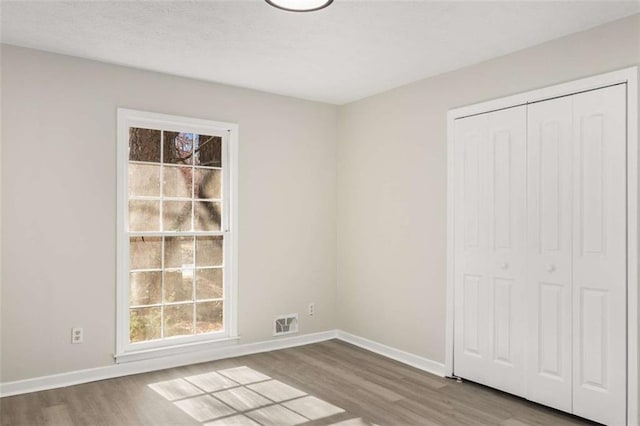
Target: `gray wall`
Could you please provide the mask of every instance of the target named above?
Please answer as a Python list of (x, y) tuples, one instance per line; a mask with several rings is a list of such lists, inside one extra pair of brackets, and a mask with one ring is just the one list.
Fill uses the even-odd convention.
[[(273, 318), (279, 314), (300, 312), (302, 334), (335, 328), (336, 164), (336, 110), (334, 106), (180, 78), (8, 46), (2, 46), (2, 303), (2, 382), (112, 364), (115, 338), (116, 228), (116, 107), (121, 107), (240, 123), (239, 184), (239, 332), (242, 343), (271, 339)], [(70, 345), (70, 328), (75, 325), (85, 327), (85, 344)], [(316, 302), (316, 314), (312, 318), (305, 315), (308, 301)]]
[(445, 348), (446, 246), (446, 114), (449, 109), (634, 65), (640, 63), (640, 14), (609, 24), (459, 70), (424, 80), (344, 106), (339, 115), (338, 184), (338, 302), (340, 327), (346, 331), (440, 362), (444, 362)]
[[(271, 319), (279, 313), (306, 312), (306, 303), (316, 301), (315, 317), (300, 316), (302, 333), (338, 328), (437, 361), (444, 362), (446, 233), (446, 111), (452, 108), (640, 63), (640, 14), (616, 22), (453, 72), (430, 78), (341, 107), (310, 102), (8, 46), (2, 46), (2, 152), (1, 163), (2, 221), (1, 382), (112, 364), (115, 336), (115, 180), (116, 106), (240, 123), (239, 328), (243, 343), (271, 339)], [(85, 344), (70, 345), (70, 328), (76, 324), (85, 327)]]

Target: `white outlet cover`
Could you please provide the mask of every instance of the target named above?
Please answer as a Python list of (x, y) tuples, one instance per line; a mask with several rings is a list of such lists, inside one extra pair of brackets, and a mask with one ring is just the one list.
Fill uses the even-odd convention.
[(72, 344), (76, 344), (83, 343), (83, 329), (79, 327), (75, 327), (73, 328), (72, 329), (72, 337), (71, 342)]

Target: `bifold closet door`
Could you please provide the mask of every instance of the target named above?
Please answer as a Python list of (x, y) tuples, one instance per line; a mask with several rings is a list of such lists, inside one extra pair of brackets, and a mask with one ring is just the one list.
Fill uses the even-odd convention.
[(528, 130), (527, 246), (527, 281), (526, 290), (529, 313), (527, 360), (528, 399), (568, 412), (572, 410), (572, 177), (572, 147), (573, 97), (569, 96), (528, 105)]
[(525, 395), (524, 349), (526, 340), (525, 256), (526, 210), (526, 108), (522, 106), (456, 120), (454, 156), (455, 168), (454, 194), (455, 212), (455, 278), (454, 374), (521, 396)]
[(616, 425), (626, 423), (627, 328), (626, 177), (626, 85), (622, 84), (460, 119), (454, 122), (454, 374), (602, 423)]
[(573, 413), (606, 424), (624, 424), (626, 420), (626, 183), (626, 86), (621, 84), (572, 96), (573, 100), (573, 126), (574, 164), (573, 234)]

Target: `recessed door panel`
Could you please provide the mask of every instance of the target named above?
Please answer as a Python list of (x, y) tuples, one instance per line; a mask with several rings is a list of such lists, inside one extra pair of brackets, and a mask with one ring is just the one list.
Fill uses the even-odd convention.
[(580, 344), (578, 351), (581, 357), (579, 379), (581, 386), (595, 390), (608, 391), (607, 375), (608, 371), (608, 355), (607, 342), (609, 337), (607, 324), (608, 316), (608, 308), (607, 291), (583, 288), (581, 291), (579, 312), (580, 330)]
[(605, 249), (604, 244), (605, 220), (605, 172), (606, 150), (603, 132), (603, 114), (590, 114), (580, 117), (579, 142), (580, 156), (579, 160), (580, 180), (580, 203), (579, 207), (581, 219), (581, 226), (579, 232), (581, 239), (581, 248), (584, 253), (602, 253)]
[(479, 247), (480, 241), (480, 198), (481, 194), (480, 165), (480, 160), (481, 136), (478, 132), (470, 131), (463, 136), (464, 142), (464, 164), (463, 168), (464, 182), (463, 190), (464, 202), (464, 240), (466, 248), (475, 248)]
[(512, 366), (512, 357), (511, 353), (512, 345), (513, 314), (512, 309), (514, 302), (512, 296), (512, 289), (513, 281), (511, 280), (498, 278), (494, 280), (493, 298), (494, 324), (494, 336), (493, 359), (496, 362), (504, 363)]
[[(539, 205), (539, 246), (540, 252), (550, 253), (557, 252), (562, 249), (561, 241), (563, 208), (562, 203), (563, 190), (562, 185), (567, 176), (561, 177), (561, 167), (569, 164), (569, 159), (566, 155), (568, 150), (564, 148), (563, 144), (568, 144), (567, 140), (561, 140), (562, 135), (568, 139), (567, 129), (568, 123), (561, 123), (557, 118), (537, 123), (540, 127), (539, 134), (539, 140), (534, 143), (539, 151), (538, 171), (539, 187), (538, 201)], [(564, 245), (566, 249), (566, 240)], [(564, 133), (562, 124), (564, 125)]]
[(567, 326), (564, 322), (563, 313), (563, 307), (566, 306), (566, 298), (563, 297), (564, 289), (562, 285), (544, 282), (539, 284), (538, 312), (537, 319), (538, 332), (537, 339), (538, 343), (537, 364), (537, 374), (545, 378), (556, 381), (565, 382), (566, 367), (564, 369), (565, 358), (569, 358), (569, 354), (565, 353), (563, 339), (564, 331)]
[(494, 195), (493, 212), (493, 239), (495, 248), (507, 249), (511, 246), (510, 242), (511, 220), (511, 206), (512, 202), (511, 191), (511, 179), (513, 160), (511, 153), (511, 132), (508, 130), (500, 130), (494, 135), (493, 144), (493, 161), (492, 165), (493, 171), (493, 191)]
[(464, 318), (462, 331), (464, 344), (463, 349), (464, 353), (468, 355), (480, 356), (480, 332), (479, 330), (481, 305), (480, 305), (481, 277), (466, 275), (464, 279), (463, 297), (464, 301), (462, 314)]

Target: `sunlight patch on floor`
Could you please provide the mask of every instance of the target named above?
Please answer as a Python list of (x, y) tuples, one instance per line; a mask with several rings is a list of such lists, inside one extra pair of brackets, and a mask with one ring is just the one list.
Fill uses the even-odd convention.
[(185, 377), (186, 380), (206, 392), (214, 392), (220, 390), (239, 386), (236, 382), (215, 372), (210, 372), (208, 373)]
[(338, 407), (312, 396), (306, 396), (306, 397), (295, 399), (291, 401), (283, 403), (282, 405), (302, 415), (311, 420), (315, 420), (327, 417), (344, 412), (344, 410)]
[(355, 418), (333, 423), (328, 426), (379, 426), (376, 424), (368, 423), (361, 418)]
[(196, 397), (188, 398), (175, 402), (176, 407), (177, 406), (196, 420), (202, 422), (234, 414), (236, 414), (235, 410), (213, 397), (207, 394)]
[(280, 405), (271, 405), (271, 406), (250, 412), (246, 414), (248, 416), (265, 426), (289, 426), (300, 425), (309, 421), (306, 418)]
[(216, 393), (216, 397), (240, 412), (255, 409), (264, 406), (272, 404), (273, 402), (261, 395), (251, 390), (244, 387), (240, 387)]
[(263, 374), (246, 366), (234, 368), (219, 371), (219, 373), (225, 376), (238, 383), (243, 384), (248, 384), (266, 380), (270, 379), (270, 377)]
[[(345, 410), (246, 366), (242, 366), (149, 384), (150, 388), (197, 421), (209, 426), (235, 425), (242, 426), (294, 426), (344, 413)], [(351, 419), (334, 425), (349, 426), (368, 425), (362, 419)]]
[(210, 422), (207, 423), (203, 426), (262, 426), (244, 415), (236, 415), (234, 416), (228, 417)]
[(172, 401), (183, 398), (203, 394), (202, 390), (182, 379), (177, 379), (173, 380), (165, 381), (152, 384), (148, 386), (168, 400)]
[(275, 402), (280, 402), (307, 395), (305, 393), (293, 387), (276, 380), (271, 380), (264, 382), (251, 385), (247, 387), (265, 396)]

